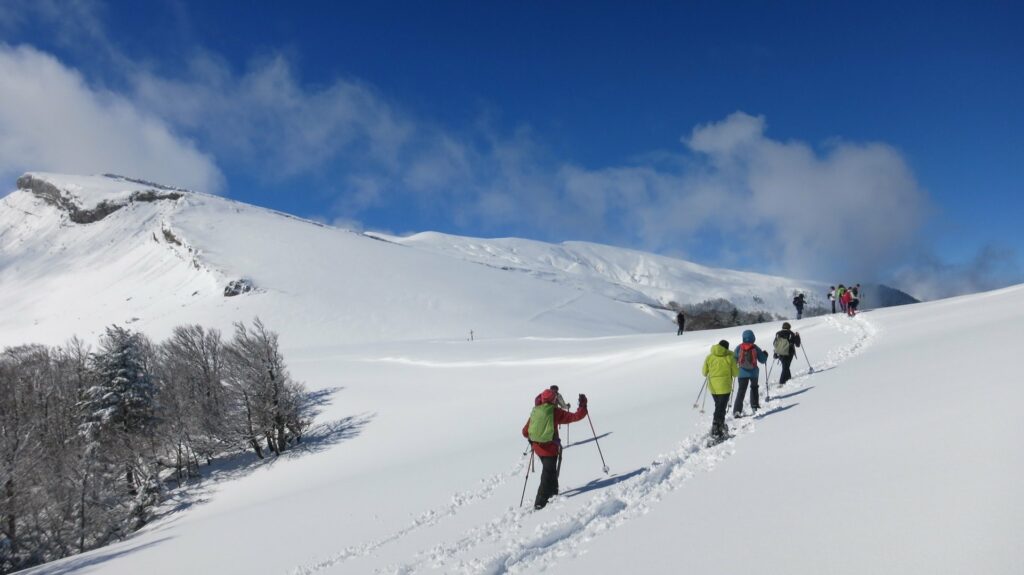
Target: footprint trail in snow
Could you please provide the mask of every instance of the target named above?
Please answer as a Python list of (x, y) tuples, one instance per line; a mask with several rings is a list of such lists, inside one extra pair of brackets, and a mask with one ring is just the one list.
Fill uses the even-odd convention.
[[(496, 574), (524, 572), (550, 563), (555, 557), (578, 556), (592, 539), (630, 520), (645, 514), (668, 493), (677, 489), (697, 473), (713, 470), (717, 464), (735, 453), (736, 441), (752, 431), (761, 417), (788, 406), (784, 398), (767, 401), (762, 415), (732, 420), (733, 437), (714, 446), (706, 446), (706, 433), (696, 433), (682, 440), (673, 451), (660, 455), (647, 467), (630, 474), (629, 478), (601, 490), (582, 506), (568, 509), (564, 498), (555, 497), (546, 509), (553, 517), (523, 535), (528, 519), (536, 519), (532, 509), (511, 507), (489, 521), (467, 530), (461, 537), (421, 551), (410, 561), (389, 565), (384, 573), (408, 574), (439, 569), (445, 572)], [(485, 500), (509, 479), (520, 477), (524, 469), (525, 458), (508, 471), (488, 478), (480, 489), (455, 495), (449, 505), (423, 513), (410, 525), (383, 539), (348, 548), (331, 558), (295, 568), (291, 575), (312, 575), (357, 556), (366, 555), (416, 530), (455, 515), (463, 506)], [(855, 336), (852, 344), (828, 351), (823, 362), (813, 364), (811, 371), (796, 372), (786, 387), (787, 395), (804, 388), (809, 374), (832, 368), (859, 354), (870, 345), (877, 334), (876, 327), (861, 317), (851, 319), (826, 316), (824, 323), (835, 330)], [(501, 549), (485, 557), (467, 557), (467, 553), (484, 545)], [(706, 427), (707, 417), (699, 424)]]

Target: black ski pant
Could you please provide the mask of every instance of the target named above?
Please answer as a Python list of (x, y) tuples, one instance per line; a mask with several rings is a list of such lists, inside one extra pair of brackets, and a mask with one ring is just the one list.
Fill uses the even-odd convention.
[(760, 409), (759, 402), (759, 387), (757, 378), (748, 378), (742, 377), (738, 379), (739, 387), (734, 405), (734, 414), (738, 414), (742, 413), (746, 392), (749, 384), (751, 393), (750, 400), (751, 406), (754, 411)]
[(726, 433), (725, 422), (725, 418), (728, 407), (729, 399), (731, 394), (727, 393), (725, 394), (711, 394), (714, 400), (715, 406), (713, 417), (713, 423), (711, 433), (714, 436), (724, 435)]
[(836, 313), (835, 304), (835, 300), (832, 300), (831, 303), (832, 312), (833, 314)]
[(539, 456), (542, 464), (542, 471), (534, 508), (541, 508), (545, 506), (553, 495), (557, 494), (558, 490), (557, 456)]
[(795, 356), (793, 354), (788, 356), (780, 356), (779, 360), (782, 366), (779, 385), (783, 385), (793, 377), (790, 370), (790, 366)]
[(677, 333), (677, 335), (682, 335), (684, 332), (684, 328), (681, 324), (678, 328)]

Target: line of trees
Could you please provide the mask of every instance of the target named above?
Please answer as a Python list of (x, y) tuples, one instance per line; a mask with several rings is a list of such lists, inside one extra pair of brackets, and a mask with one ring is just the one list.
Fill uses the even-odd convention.
[(201, 462), (211, 463), (214, 457), (243, 449), (251, 450), (260, 458), (281, 453), (300, 442), (312, 416), (304, 387), (290, 377), (278, 346), (278, 336), (257, 319), (250, 326), (237, 322), (232, 340), (224, 341), (218, 331), (194, 325), (176, 327), (167, 341), (156, 345), (143, 334), (115, 326), (106, 329), (95, 352), (76, 338), (61, 346), (25, 345), (5, 349), (0, 357), (0, 570), (2, 574), (102, 546), (122, 538), (148, 522), (169, 488), (199, 477)]
[(778, 318), (774, 314), (764, 311), (756, 311), (750, 312), (739, 310), (731, 301), (721, 298), (702, 301), (697, 304), (690, 304), (681, 306), (675, 302), (669, 302), (674, 311), (683, 310), (686, 317), (686, 327), (689, 331), (724, 328), (776, 320)]

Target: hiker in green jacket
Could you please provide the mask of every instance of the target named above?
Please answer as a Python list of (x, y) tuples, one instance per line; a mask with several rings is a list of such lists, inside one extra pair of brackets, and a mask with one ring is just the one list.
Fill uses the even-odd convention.
[(733, 379), (739, 375), (739, 368), (735, 357), (729, 348), (729, 342), (723, 339), (717, 345), (713, 345), (703, 364), (702, 373), (708, 380), (707, 384), (715, 404), (711, 433), (712, 437), (719, 438), (728, 435), (728, 429), (725, 423), (725, 417), (732, 388)]

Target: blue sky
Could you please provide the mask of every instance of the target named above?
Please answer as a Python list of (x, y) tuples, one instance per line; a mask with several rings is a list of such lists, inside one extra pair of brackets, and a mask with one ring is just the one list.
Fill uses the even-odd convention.
[(890, 281), (924, 296), (944, 295), (1021, 281), (1019, 253), (1024, 173), (1024, 42), (1018, 36), (1024, 13), (1019, 3), (839, 3), (740, 2), (640, 3), (322, 2), (133, 2), (0, 0), (0, 67), (14, 87), (0, 88), (0, 149), (0, 176), (8, 180), (21, 171), (123, 172), (184, 185), (325, 221), (397, 233), (436, 230), (466, 235), (527, 237), (549, 241), (588, 240), (654, 251), (715, 265), (844, 281), (862, 278)]

